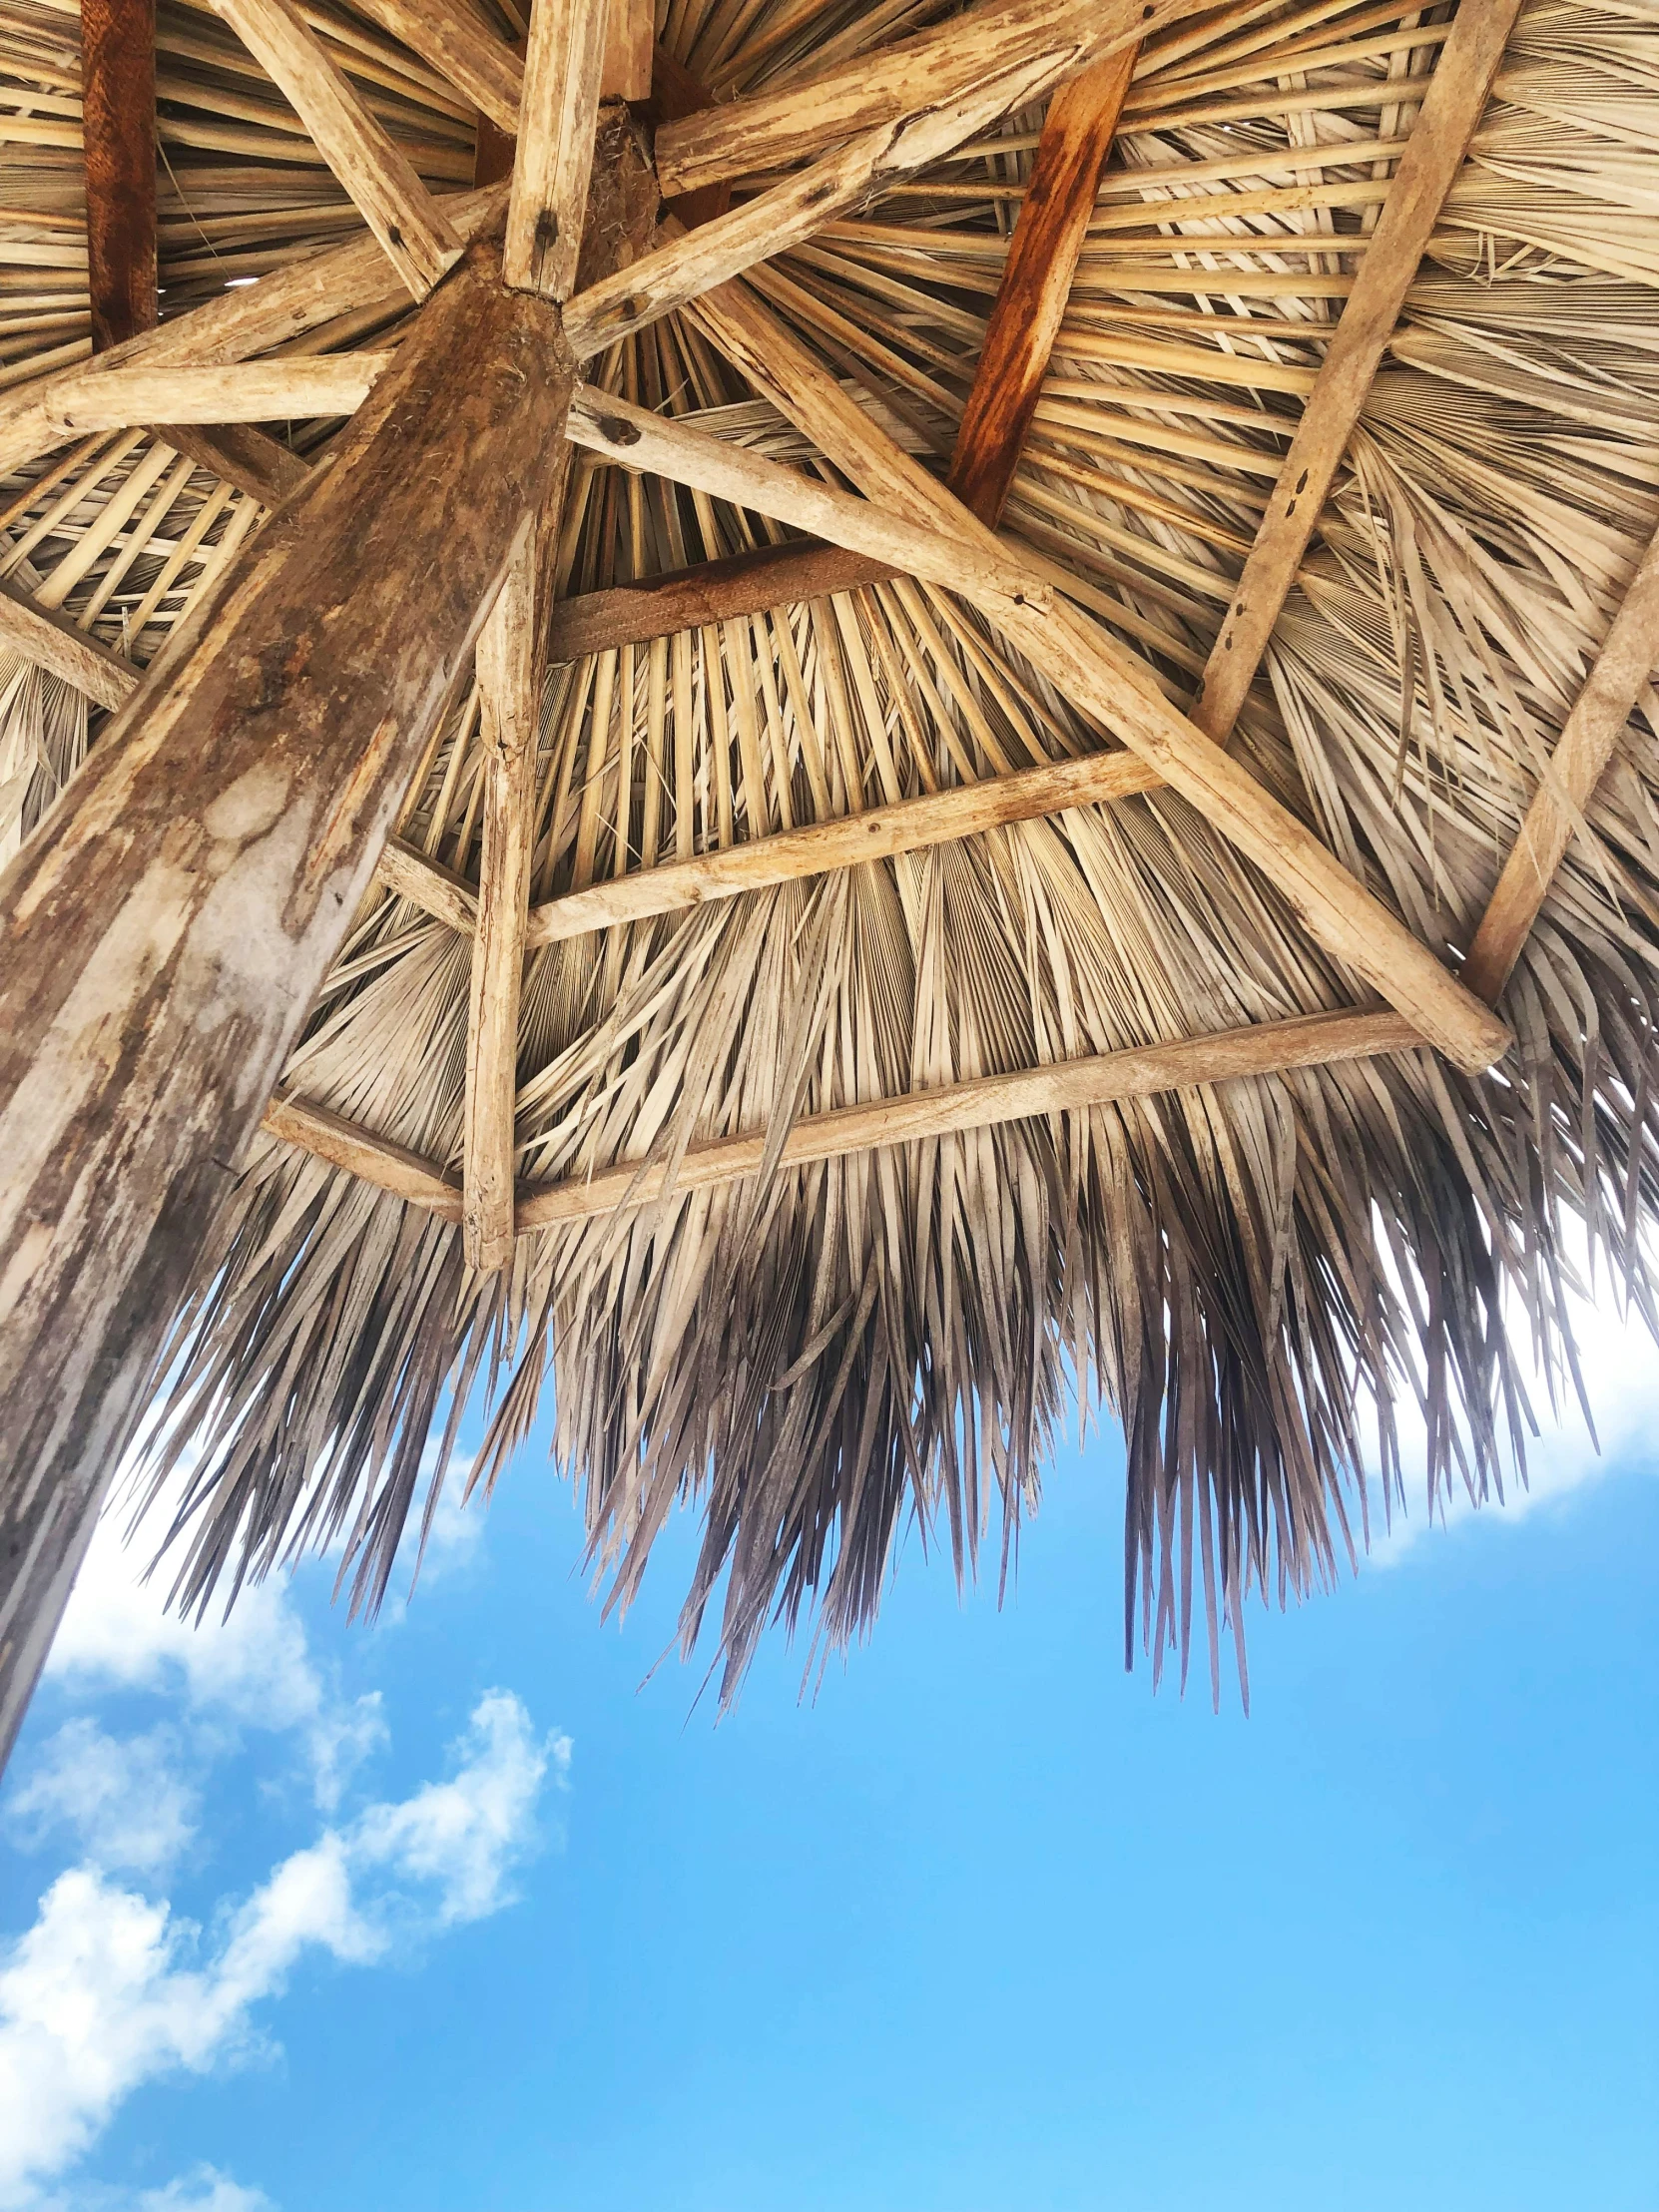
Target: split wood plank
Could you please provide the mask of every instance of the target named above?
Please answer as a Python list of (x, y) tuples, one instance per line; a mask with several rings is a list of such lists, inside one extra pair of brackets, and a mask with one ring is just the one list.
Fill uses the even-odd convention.
[(466, 1264), (482, 1272), (498, 1271), (511, 1260), (514, 1238), (513, 1158), (520, 1006), (536, 797), (537, 727), (535, 673), (536, 517), (526, 515), (510, 550), (499, 591), (477, 644), (476, 669), (480, 698), (480, 739), (485, 780), (480, 872), (470, 974), (463, 1141), (463, 1236)]
[(157, 172), (155, 40), (155, 0), (81, 0), (82, 120), (86, 193), (88, 272), (94, 354), (152, 327), (158, 320)]
[(58, 611), (39, 608), (8, 585), (0, 584), (0, 646), (74, 686), (102, 707), (113, 710), (125, 704), (141, 681), (141, 671), (108, 650)]
[(1156, 786), (1162, 779), (1133, 753), (1109, 752), (1017, 772), (773, 835), (599, 882), (542, 904), (531, 912), (525, 943), (531, 948), (607, 927), (957, 840), (1000, 827), (1118, 800)]
[(1521, 0), (1461, 0), (1365, 256), (1277, 479), (1275, 489), (1206, 666), (1192, 716), (1198, 727), (1224, 743), (1237, 720), (1301, 564), (1413, 278), (1480, 118)]
[(214, 6), (292, 104), (327, 166), (362, 216), (412, 296), (422, 300), (459, 258), (463, 246), (442, 206), (428, 191), (415, 170), (287, 0), (213, 0)]
[(309, 474), (309, 464), (276, 439), (249, 424), (166, 423), (156, 424), (156, 433), (162, 440), (268, 507), (275, 507), (302, 486)]
[(479, 110), (497, 130), (510, 138), (516, 134), (523, 86), (523, 61), (512, 45), (491, 33), (477, 13), (462, 0), (353, 0), (356, 8), (420, 57)]
[[(211, 366), (248, 360), (338, 316), (394, 305), (402, 289), (388, 290), (389, 271), (377, 241), (359, 240), (270, 274), (257, 284), (227, 292), (123, 343), (72, 374), (88, 382), (127, 367)], [(61, 398), (72, 377), (55, 371), (0, 397), (0, 478), (64, 442), (49, 426), (39, 402), (47, 390)], [(463, 242), (487, 235), (506, 206), (507, 186), (500, 184), (445, 199), (445, 213)]]
[(1071, 38), (1077, 42), (1076, 73), (1093, 61), (1200, 10), (1201, 0), (1012, 0), (1012, 4), (972, 6), (939, 27), (833, 66), (782, 90), (727, 102), (665, 124), (656, 140), (657, 172), (666, 198), (733, 178), (792, 165), (843, 139), (927, 109), (949, 93), (965, 65), (992, 72), (1019, 67), (1042, 49)]
[(1655, 532), (1582, 690), (1564, 724), (1544, 781), (1539, 786), (1472, 942), (1462, 974), (1469, 988), (1486, 1000), (1495, 1001), (1511, 973), (1577, 828), (1621, 740), (1639, 696), (1659, 663), (1659, 534)]
[(1139, 49), (1129, 44), (1060, 88), (1050, 102), (959, 428), (948, 478), (950, 488), (979, 519), (994, 528), (1014, 476), (1062, 320)]
[(414, 318), (391, 367), (341, 437), (339, 457), (238, 554), (186, 656), (169, 656), (120, 715), (64, 793), (50, 837), (31, 840), (0, 875), (0, 1751), (13, 1736), (113, 1474), (142, 1415), (161, 1343), (199, 1264), (204, 1238), (359, 901), (390, 824), (468, 660), (505, 544), (557, 479), (569, 368), (553, 312), (501, 286), (496, 254), (480, 246)]
[(91, 432), (140, 426), (163, 420), (214, 425), (353, 415), (394, 355), (384, 352), (299, 356), (206, 368), (119, 368), (94, 377), (65, 377), (60, 393), (49, 388), (37, 402), (54, 437), (66, 438)]
[[(646, 469), (881, 559), (969, 599), (1075, 704), (1115, 734), (1262, 870), (1315, 938), (1396, 1008), (1459, 1067), (1475, 1073), (1493, 1064), (1512, 1040), (1505, 1026), (1281, 804), (1164, 698), (1149, 672), (1115, 650), (1100, 631), (1014, 559), (969, 516), (978, 537), (955, 536), (901, 518), (869, 498), (858, 500), (737, 447), (580, 385), (573, 395), (566, 428), (572, 440), (622, 465)], [(895, 478), (909, 458), (892, 445), (883, 465)], [(923, 481), (960, 516), (967, 513), (928, 478)], [(834, 379), (817, 370), (839, 399)], [(865, 419), (867, 438), (882, 435)]]
[(998, 55), (988, 64), (971, 38), (931, 71), (928, 103), (883, 120), (793, 176), (690, 231), (665, 225), (668, 241), (655, 252), (571, 299), (565, 314), (565, 334), (580, 361), (754, 266), (812, 237), (834, 217), (863, 205), (886, 185), (931, 165), (1008, 113), (1034, 104), (1089, 64), (1097, 52), (1124, 44), (1127, 11), (1121, 1), (1096, 9), (1099, 28), (1069, 27), (1011, 63)]
[(655, 11), (653, 0), (608, 0), (607, 33), (602, 72), (602, 98), (645, 103), (652, 93), (655, 34)]
[(604, 0), (536, 0), (531, 14), (519, 129), (504, 252), (505, 281), (558, 301), (568, 300), (576, 279), (598, 117), (606, 19)]
[[(1322, 1067), (1421, 1048), (1425, 1040), (1396, 1013), (1343, 1010), (1081, 1058), (854, 1105), (798, 1121), (784, 1142), (778, 1165), (785, 1169), (887, 1147), (1223, 1082)], [(666, 1163), (636, 1161), (520, 1193), (516, 1217), (520, 1235), (751, 1178), (765, 1167), (768, 1133), (756, 1133), (691, 1146), (671, 1178)], [(460, 1218), (461, 1194), (440, 1167), (317, 1106), (289, 1098), (275, 1101), (263, 1125), (270, 1134), (451, 1222)]]

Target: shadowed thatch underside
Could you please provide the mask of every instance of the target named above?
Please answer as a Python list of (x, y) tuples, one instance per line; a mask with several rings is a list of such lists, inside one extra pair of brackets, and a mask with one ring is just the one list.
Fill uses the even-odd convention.
[[(859, 1102), (1356, 1005), (1367, 994), (1219, 830), (1165, 788), (540, 944), (523, 975), (515, 1138), (520, 1187), (562, 1184), (764, 1131), (762, 1172), (525, 1231), (501, 1273), (468, 1269), (458, 1223), (268, 1135), (247, 1164), (165, 1357), (167, 1421), (150, 1472), (190, 1466), (177, 1523), (186, 1605), (310, 1546), (342, 1546), (358, 1600), (378, 1603), (416, 1495), (430, 1514), (460, 1409), (482, 1385), (492, 1420), (470, 1481), (490, 1487), (551, 1394), (557, 1467), (581, 1485), (592, 1552), (625, 1602), (672, 1507), (698, 1500), (705, 1539), (683, 1621), (688, 1649), (716, 1601), (730, 1689), (768, 1619), (816, 1616), (831, 1646), (865, 1626), (910, 1516), (966, 1570), (993, 1523), (1006, 1547), (1078, 1386), (1125, 1425), (1129, 1637), (1186, 1657), (1193, 1618), (1240, 1638), (1248, 1592), (1300, 1595), (1329, 1577), (1369, 1531), (1367, 1406), (1381, 1409), (1382, 1509), (1420, 1481), (1485, 1496), (1530, 1419), (1516, 1365), (1562, 1374), (1579, 1236), (1650, 1323), (1659, 1137), (1653, 1021), (1659, 996), (1659, 723), (1636, 719), (1593, 796), (1499, 1003), (1517, 1044), (1485, 1077), (1417, 1049), (1186, 1088), (787, 1165), (775, 1157), (793, 1123)], [(1462, 955), (1659, 516), (1659, 24), (1651, 6), (1531, 3), (1521, 17), (1232, 743), (1235, 756), (1429, 945)], [(1183, 21), (1142, 51), (1003, 523), (1179, 701), (1191, 698), (1376, 224), (1451, 11), (1324, 1)], [(936, 586), (898, 577), (556, 664), (542, 689), (531, 892), (535, 904), (696, 855), (1098, 750), (1102, 737), (980, 612)], [(948, 465), (1043, 118), (1027, 113), (751, 274), (772, 310), (936, 474)], [(0, 578), (142, 666), (235, 554), (258, 505), (148, 431), (97, 435), (8, 487)], [(268, 79), (214, 19), (162, 0), (162, 281), (168, 314), (356, 234), (360, 222)], [(471, 935), (412, 898), (389, 866), (362, 907), (281, 1088), (457, 1177), (463, 1162)], [(5, 0), (0, 61), (23, 118), (1, 150), (0, 358), (11, 381), (73, 358), (86, 321), (74, 125), (75, 17)], [(557, 540), (561, 599), (731, 556), (785, 535), (753, 512), (581, 455)], [(939, 7), (671, 0), (664, 47), (719, 92), (769, 88), (937, 19)], [(813, 444), (749, 387), (694, 304), (590, 360), (591, 384), (839, 482)], [(393, 39), (323, 0), (311, 10), (435, 192), (472, 182), (472, 111)], [(60, 680), (0, 653), (0, 840), (29, 836), (97, 734), (98, 710)], [(400, 845), (477, 887), (486, 764), (476, 687), (463, 692), (407, 801)], [(381, 303), (296, 341), (308, 352), (390, 346), (409, 301), (392, 280)], [(1426, 1470), (1394, 1448), (1396, 1408), (1426, 1413)], [(333, 423), (284, 432), (308, 456)]]

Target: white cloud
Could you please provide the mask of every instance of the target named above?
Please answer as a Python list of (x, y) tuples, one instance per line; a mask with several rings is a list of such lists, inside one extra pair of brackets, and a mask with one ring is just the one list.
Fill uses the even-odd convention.
[(207, 2163), (161, 2188), (144, 2190), (136, 2199), (134, 2212), (276, 2212), (272, 2201), (264, 2191), (243, 2186)]
[[(309, 1950), (352, 1964), (368, 1964), (434, 1929), (482, 1917), (510, 1901), (505, 1877), (531, 1843), (536, 1802), (549, 1763), (568, 1764), (566, 1741), (539, 1742), (518, 1699), (493, 1690), (476, 1705), (453, 1780), (426, 1785), (401, 1803), (372, 1805), (346, 1829), (330, 1829), (279, 1864), (262, 1887), (229, 1915), (216, 1947), (167, 1905), (115, 1884), (94, 1864), (71, 1868), (50, 1887), (33, 1924), (0, 1964), (0, 2207), (38, 2204), (40, 2187), (84, 2153), (126, 2097), (148, 2080), (235, 2062), (258, 2046), (254, 2008), (279, 1993), (296, 1962)], [(218, 2198), (159, 2197), (158, 2202), (237, 2212), (249, 2193)]]
[(124, 1739), (112, 1738), (88, 1717), (68, 1721), (48, 1742), (6, 1800), (6, 1826), (26, 1848), (40, 1849), (59, 1827), (73, 1831), (79, 1851), (103, 1868), (125, 1868), (144, 1873), (162, 1873), (176, 1861), (193, 1837), (199, 1792), (180, 1770), (181, 1746), (174, 1730), (160, 1729)]

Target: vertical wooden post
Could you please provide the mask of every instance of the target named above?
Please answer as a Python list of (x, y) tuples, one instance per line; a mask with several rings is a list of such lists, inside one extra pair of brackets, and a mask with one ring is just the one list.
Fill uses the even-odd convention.
[(10, 1746), (111, 1477), (141, 1418), (159, 1350), (195, 1268), (216, 1200), (230, 1183), (372, 870), (405, 787), (469, 655), (504, 554), (525, 518), (549, 499), (560, 467), (572, 369), (553, 308), (503, 287), (495, 250), (478, 246), (426, 304), (326, 468), (251, 543), (189, 627), (159, 658), (70, 788), (51, 824), (0, 875), (0, 1756)]
[(84, 158), (87, 202), (89, 276), (93, 348), (96, 353), (152, 327), (158, 319), (157, 195), (155, 108), (155, 0), (82, 0)]

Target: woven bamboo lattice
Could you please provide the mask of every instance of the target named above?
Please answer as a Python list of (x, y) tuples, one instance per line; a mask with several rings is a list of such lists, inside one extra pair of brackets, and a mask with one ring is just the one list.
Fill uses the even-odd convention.
[[(702, 1511), (703, 1548), (683, 1614), (688, 1649), (713, 1604), (729, 1693), (769, 1619), (812, 1619), (833, 1649), (871, 1618), (912, 1518), (947, 1546), (960, 1574), (990, 1533), (1004, 1560), (1079, 1390), (1126, 1433), (1128, 1634), (1185, 1674), (1195, 1624), (1217, 1682), (1253, 1589), (1283, 1600), (1326, 1582), (1395, 1508), (1455, 1486), (1483, 1497), (1532, 1420), (1521, 1377), (1540, 1362), (1570, 1395), (1569, 1301), (1586, 1251), (1615, 1296), (1658, 1325), (1651, 1271), (1659, 1134), (1659, 618), (1632, 585), (1659, 522), (1659, 17), (1651, 3), (1405, 8), (1392, 0), (1166, 7), (1048, 101), (1006, 106), (923, 164), (799, 225), (726, 287), (636, 317), (638, 261), (568, 306), (604, 339), (585, 358), (563, 508), (541, 534), (557, 600), (520, 790), (528, 881), (516, 1032), (506, 1041), (517, 1231), (496, 1205), (496, 1266), (470, 1212), (490, 1019), (490, 670), (464, 671), (159, 1356), (165, 1414), (144, 1481), (184, 1480), (166, 1527), (187, 1606), (309, 1547), (342, 1547), (357, 1601), (378, 1604), (410, 1512), (431, 1513), (461, 1410), (482, 1389), (490, 1407), (470, 1482), (487, 1490), (552, 1397), (557, 1469), (580, 1485), (594, 1560), (620, 1603), (637, 1589), (654, 1538), (679, 1503)], [(0, 856), (52, 836), (53, 808), (130, 685), (260, 542), (259, 467), (303, 480), (424, 311), (358, 206), (239, 30), (245, 7), (160, 2), (156, 29), (160, 328), (355, 247), (357, 273), (327, 311), (253, 350), (319, 365), (256, 443), (257, 467), (211, 468), (187, 431), (100, 417), (92, 377), (52, 401), (54, 433), (8, 435), (90, 351), (79, 23), (75, 10), (0, 0)], [(714, 237), (724, 209), (781, 205), (820, 150), (766, 135), (767, 98), (895, 51), (945, 16), (937, 0), (668, 0), (633, 108), (600, 111), (672, 189), (657, 255)], [(1034, 641), (1010, 577), (1105, 641), (1514, 1032), (1487, 1073), (1311, 923), (1290, 872), (1262, 865), (1229, 812), (1118, 744), (1125, 734)], [(1068, 99), (1100, 139), (1065, 254), (1038, 272), (1054, 328), (958, 578), (806, 491), (857, 491), (864, 513), (949, 541), (951, 501), (987, 448), (987, 326), (1055, 111)], [(436, 203), (477, 207), (508, 141), (478, 124), (477, 86), (396, 36), (399, 8), (310, 0), (291, 10)], [(1343, 317), (1369, 259), (1399, 261), (1389, 198), (1439, 65), (1486, 21), (1496, 74), (1479, 79), (1446, 191), (1398, 270), (1403, 303), (1355, 420), (1336, 389)], [(1576, 787), (1556, 756), (1628, 596), (1627, 691), (1604, 714), (1603, 754)], [(1250, 605), (1296, 491), (1282, 470), (1304, 419), (1335, 476), (1276, 590)], [(462, 17), (516, 71), (524, 32), (505, 0), (421, 0), (400, 27)], [(1468, 952), (1532, 810), (1520, 925)], [(698, 149), (754, 114), (753, 151), (696, 168)], [(1396, 1447), (1396, 1409), (1426, 1415), (1426, 1466)], [(55, 646), (8, 624), (27, 602), (55, 617)], [(1221, 704), (1237, 627), (1242, 699)]]

